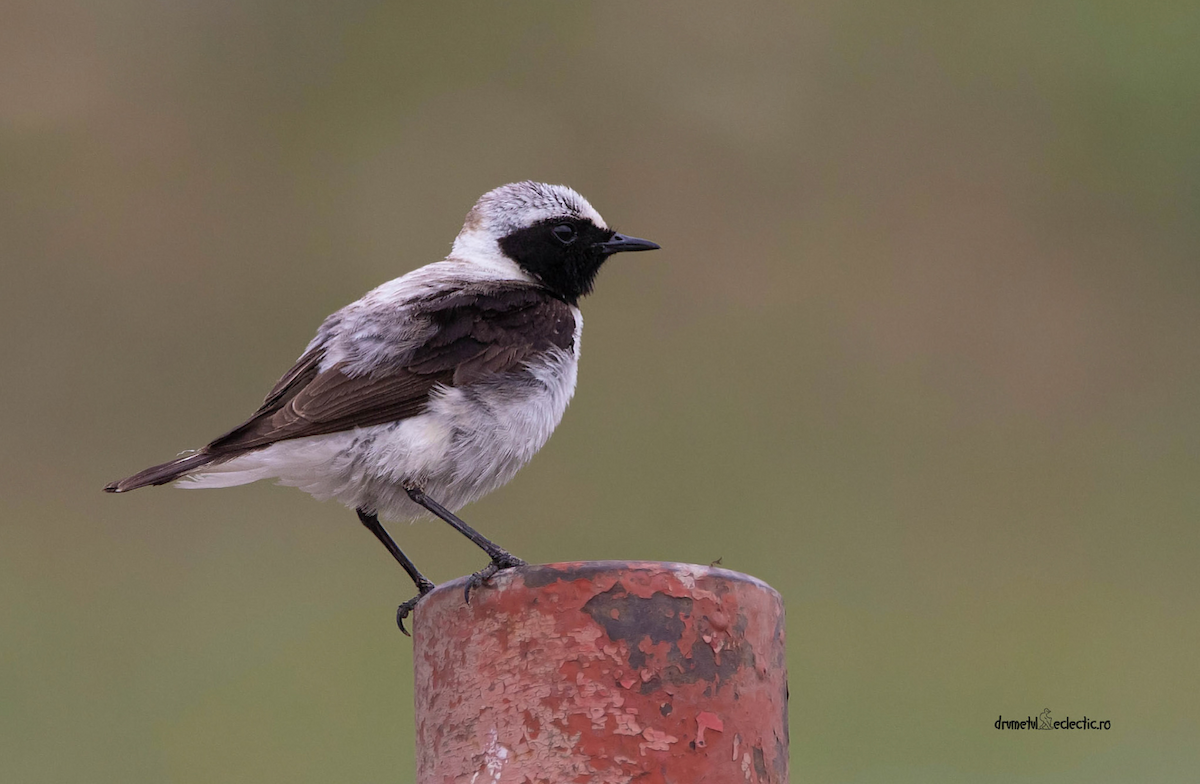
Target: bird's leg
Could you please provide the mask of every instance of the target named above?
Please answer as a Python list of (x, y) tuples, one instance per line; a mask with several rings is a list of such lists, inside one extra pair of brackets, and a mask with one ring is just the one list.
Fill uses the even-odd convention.
[(397, 610), (396, 621), (399, 628), (406, 636), (411, 636), (405, 627), (403, 621), (412, 611), (423, 597), (435, 588), (434, 584), (421, 574), (413, 562), (404, 554), (378, 520), (376, 513), (360, 508), (355, 511), (366, 528), (374, 534), (399, 563), (413, 581), (418, 591), (418, 595), (400, 605)]
[(469, 602), (471, 590), (481, 585), (501, 569), (511, 568), (526, 565), (525, 561), (513, 555), (484, 536), (436, 501), (428, 497), (419, 487), (405, 487), (406, 491), (411, 500), (441, 519), (463, 535), (490, 556), (491, 562), (488, 566), (468, 578), (464, 593), (465, 600)]

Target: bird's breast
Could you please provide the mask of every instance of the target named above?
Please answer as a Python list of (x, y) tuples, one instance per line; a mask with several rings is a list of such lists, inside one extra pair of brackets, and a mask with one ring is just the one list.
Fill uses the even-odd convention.
[(527, 460), (544, 444), (560, 421), (575, 390), (578, 363), (575, 353), (553, 348), (530, 361), (523, 367), (462, 387), (450, 389), (430, 406), (430, 412), (451, 430), (453, 447), (460, 450), (460, 458), (468, 458), (474, 453)]

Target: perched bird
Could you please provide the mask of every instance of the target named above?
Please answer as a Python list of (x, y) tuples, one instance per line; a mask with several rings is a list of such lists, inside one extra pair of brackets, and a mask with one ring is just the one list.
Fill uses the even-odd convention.
[(178, 481), (185, 488), (229, 487), (272, 477), (321, 499), (335, 498), (351, 508), (413, 579), (419, 595), (399, 606), (396, 621), (404, 633), (404, 619), (433, 587), (383, 528), (379, 518), (398, 522), (432, 514), (448, 523), (489, 554), (490, 564), (469, 578), (465, 596), (499, 570), (525, 563), (462, 522), (453, 512), (504, 484), (543, 446), (560, 420), (575, 388), (582, 322), (577, 300), (590, 292), (600, 267), (614, 253), (658, 249), (658, 244), (614, 232), (580, 194), (565, 186), (526, 182), (504, 185), (482, 196), (469, 213), (447, 257), (382, 285), (328, 317), (295, 365), (283, 376), (251, 418), (200, 449), (104, 487), (114, 493)]

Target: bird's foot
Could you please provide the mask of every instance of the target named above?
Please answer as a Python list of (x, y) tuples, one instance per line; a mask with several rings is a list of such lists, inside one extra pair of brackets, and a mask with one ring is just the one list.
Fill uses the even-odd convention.
[(401, 632), (411, 637), (411, 635), (404, 625), (404, 619), (408, 617), (423, 598), (435, 588), (434, 584), (427, 579), (417, 583), (418, 595), (398, 606), (396, 614), (396, 622)]
[(485, 568), (471, 575), (467, 580), (464, 592), (464, 600), (469, 604), (471, 591), (481, 586), (500, 570), (527, 565), (527, 562), (505, 551), (501, 550)]

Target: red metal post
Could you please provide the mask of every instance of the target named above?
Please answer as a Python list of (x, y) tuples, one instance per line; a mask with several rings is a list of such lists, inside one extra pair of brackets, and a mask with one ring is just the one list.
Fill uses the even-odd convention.
[(462, 579), (439, 587), (421, 602), (414, 619), (418, 784), (732, 784), (785, 784), (788, 780), (787, 697), (783, 607), (779, 594), (756, 578), (719, 568), (670, 563), (610, 561), (535, 565), (502, 572), (464, 603)]

